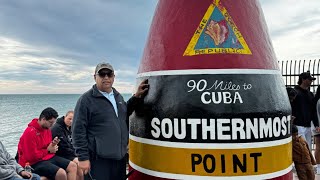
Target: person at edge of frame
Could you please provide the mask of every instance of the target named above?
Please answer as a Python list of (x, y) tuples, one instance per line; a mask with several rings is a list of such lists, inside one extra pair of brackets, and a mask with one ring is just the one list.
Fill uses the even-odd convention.
[[(314, 152), (315, 158), (317, 165), (317, 169), (316, 173), (319, 174), (320, 174), (320, 133), (319, 129), (315, 128), (312, 130), (313, 136), (314, 134), (315, 146), (315, 150)], [(317, 88), (314, 100), (314, 107), (317, 114), (317, 120), (319, 123), (320, 117), (320, 84)]]
[(315, 128), (319, 131), (319, 122), (318, 122), (314, 104), (313, 101), (314, 96), (312, 92), (311, 93), (309, 89), (312, 83), (316, 78), (312, 77), (309, 71), (300, 74), (299, 77), (298, 84), (294, 88), (297, 92), (297, 94), (295, 98), (292, 103), (292, 116), (296, 117), (293, 121), (293, 124), (297, 126), (299, 135), (301, 135), (307, 142), (310, 150), (312, 148), (311, 144), (312, 140), (311, 121), (312, 121)]
[(40, 180), (40, 176), (36, 174), (29, 172), (28, 172), (19, 164), (16, 161), (8, 152), (0, 140), (0, 179), (13, 180), (24, 180), (28, 179), (33, 180)]
[(307, 143), (304, 138), (300, 135), (298, 133), (298, 128), (294, 125), (292, 125), (292, 156), (295, 167), (299, 180), (314, 180), (315, 178), (314, 170), (313, 165), (317, 164), (316, 163)]

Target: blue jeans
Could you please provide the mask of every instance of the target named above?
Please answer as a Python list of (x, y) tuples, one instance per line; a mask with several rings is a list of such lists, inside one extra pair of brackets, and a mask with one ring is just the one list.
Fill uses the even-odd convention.
[[(40, 180), (40, 176), (36, 174), (32, 173), (32, 177), (31, 180)], [(28, 180), (26, 179), (17, 177), (13, 177), (8, 180)]]

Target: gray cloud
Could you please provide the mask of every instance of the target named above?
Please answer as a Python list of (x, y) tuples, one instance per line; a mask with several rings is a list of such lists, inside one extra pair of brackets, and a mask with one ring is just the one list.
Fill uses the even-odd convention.
[[(101, 0), (79, 1), (73, 0), (65, 1), (61, 0), (53, 1), (33, 1), (5, 0), (0, 2), (0, 93), (18, 92), (40, 93), (32, 87), (25, 86), (39, 86), (49, 93), (81, 93), (94, 82), (92, 76), (96, 64), (103, 60), (112, 63), (116, 71), (116, 81), (115, 86), (125, 92), (132, 92), (139, 63), (141, 58), (156, 4), (158, 0)], [(266, 19), (275, 50), (279, 59), (314, 58), (319, 56), (320, 9), (318, 0), (298, 1), (294, 3), (290, 0), (260, 0)], [(48, 87), (55, 87), (54, 89)]]
[(110, 54), (132, 54), (132, 56), (138, 56), (144, 43), (146, 37), (145, 33), (149, 26), (156, 2), (143, 0), (135, 1), (119, 0), (121, 1), (62, 1), (60, 0), (56, 1), (1, 1), (1, 15), (0, 26), (7, 27), (0, 30), (0, 34), (34, 45), (52, 47), (55, 49), (66, 49), (72, 52), (82, 52), (85, 57), (93, 57), (106, 56)]
[[(78, 1), (74, 0), (66, 1), (24, 1), (13, 0), (11, 1), (0, 1), (0, 33), (0, 37), (4, 37), (19, 45), (14, 45), (13, 50), (8, 53), (12, 63), (16, 61), (19, 67), (14, 70), (3, 61), (8, 61), (8, 56), (0, 56), (0, 65), (4, 63), (4, 67), (0, 72), (0, 80), (19, 80), (23, 81), (29, 79), (37, 80), (41, 83), (53, 82), (57, 83), (65, 81), (65, 79), (73, 81), (89, 80), (93, 83), (91, 76), (95, 65), (102, 60), (106, 60), (112, 63), (116, 69), (127, 69), (131, 72), (126, 74), (120, 74), (116, 77), (121, 81), (134, 84), (135, 77), (132, 75), (136, 73), (146, 39), (148, 31), (157, 1), (153, 0), (146, 1), (142, 0), (131, 1), (125, 0), (111, 0), (101, 1), (97, 0), (87, 1)], [(86, 70), (90, 79), (82, 75), (78, 75), (78, 79), (66, 78), (67, 74), (85, 74)], [(8, 49), (7, 45), (0, 45), (0, 51), (4, 52)], [(42, 62), (46, 63), (46, 67)]]

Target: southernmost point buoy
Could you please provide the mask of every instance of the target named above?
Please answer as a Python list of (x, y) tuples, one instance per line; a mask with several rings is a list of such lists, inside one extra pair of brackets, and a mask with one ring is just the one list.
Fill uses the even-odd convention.
[(138, 109), (130, 118), (129, 162), (134, 171), (130, 177), (131, 180), (183, 179), (221, 179), (225, 180), (240, 179), (250, 180), (265, 179), (277, 179), (287, 180), (292, 179), (291, 122), (291, 111), (285, 88), (269, 36), (261, 7), (257, 0), (159, 0), (138, 73), (138, 82), (147, 78), (151, 88), (144, 100), (144, 107)]

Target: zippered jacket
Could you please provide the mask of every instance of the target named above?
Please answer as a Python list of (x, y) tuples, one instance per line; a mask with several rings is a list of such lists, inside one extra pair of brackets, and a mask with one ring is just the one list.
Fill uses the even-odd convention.
[(107, 98), (100, 93), (95, 84), (91, 89), (82, 95), (77, 102), (74, 113), (74, 117), (72, 125), (72, 138), (74, 147), (76, 151), (76, 154), (80, 161), (88, 160), (94, 158), (99, 158), (121, 160), (127, 152), (127, 148), (129, 135), (128, 130), (128, 117), (133, 111), (135, 106), (140, 103), (142, 98), (137, 98), (133, 97), (126, 103), (120, 93), (113, 88), (114, 96), (117, 104), (118, 116), (116, 114), (112, 104)]
[(52, 135), (52, 139), (56, 137), (57, 137), (61, 140), (60, 141), (58, 145), (59, 147), (57, 152), (56, 153), (57, 156), (63, 157), (67, 159), (72, 160), (76, 157), (75, 153), (75, 149), (73, 148), (71, 134), (72, 134), (71, 129), (68, 129), (64, 121), (65, 116), (62, 117), (57, 119), (56, 123), (54, 125), (51, 129)]
[(0, 142), (0, 179), (2, 180), (6, 180), (19, 175), (17, 174), (24, 170), (16, 161), (7, 151), (1, 141)]
[(24, 132), (20, 138), (18, 145), (19, 164), (24, 167), (25, 163), (29, 162), (31, 166), (32, 165), (36, 163), (41, 161), (48, 160), (55, 156), (55, 154), (51, 153), (48, 152), (47, 148), (52, 141), (52, 139), (51, 130), (42, 128), (38, 123), (38, 118), (34, 118), (28, 125)]

